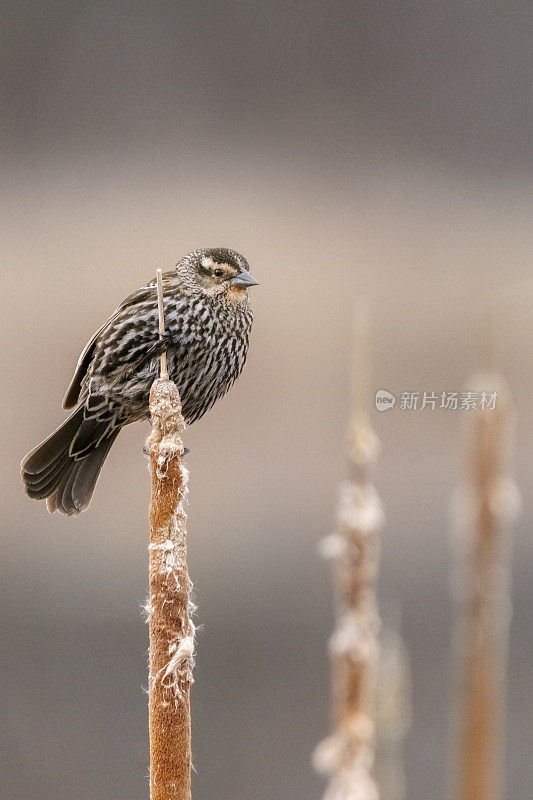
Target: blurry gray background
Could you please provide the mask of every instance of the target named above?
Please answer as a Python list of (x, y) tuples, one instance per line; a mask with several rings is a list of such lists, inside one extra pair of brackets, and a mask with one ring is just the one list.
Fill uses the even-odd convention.
[[(311, 749), (329, 729), (326, 641), (332, 626), (330, 574), (316, 554), (318, 540), (332, 527), (336, 487), (345, 472), (343, 445), (348, 409), (352, 303), (360, 293), (371, 294), (375, 307), (374, 387), (394, 391), (459, 391), (485, 351), (484, 308), (499, 297), (506, 309), (500, 340), (504, 369), (513, 389), (519, 414), (515, 473), (524, 496), (524, 513), (515, 531), (508, 730), (508, 798), (528, 800), (531, 787), (533, 547), (531, 536), (531, 268), (533, 252), (531, 170), (531, 4), (525, 0), (486, 3), (238, 2), (19, 2), (3, 2), (1, 79), (4, 421), (2, 471), (1, 642), (2, 800), (140, 800), (147, 796), (146, 628), (139, 612), (146, 593), (148, 476), (141, 446), (149, 428), (139, 424), (122, 433), (107, 462), (90, 510), (77, 519), (63, 519), (25, 498), (19, 482), (19, 459), (62, 420), (61, 399), (83, 344), (124, 295), (192, 248), (223, 244), (244, 252), (261, 286), (253, 291), (255, 326), (247, 371), (228, 397), (186, 434), (191, 480), (189, 523), (190, 568), (197, 592), (199, 632), (194, 705), (195, 798), (320, 798), (322, 783), (309, 766)], [(450, 624), (448, 507), (452, 491), (460, 479), (464, 412), (400, 411), (372, 415), (383, 446), (377, 481), (387, 512), (380, 591), (385, 607), (399, 604), (413, 668), (415, 722), (406, 744), (410, 800), (445, 796)]]

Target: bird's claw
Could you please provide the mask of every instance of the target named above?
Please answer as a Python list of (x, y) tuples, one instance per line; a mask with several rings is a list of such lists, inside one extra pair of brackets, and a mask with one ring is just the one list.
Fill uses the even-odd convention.
[(172, 340), (172, 335), (168, 332), (159, 335), (159, 339), (150, 346), (148, 353), (148, 357), (160, 356), (164, 352), (171, 346)]

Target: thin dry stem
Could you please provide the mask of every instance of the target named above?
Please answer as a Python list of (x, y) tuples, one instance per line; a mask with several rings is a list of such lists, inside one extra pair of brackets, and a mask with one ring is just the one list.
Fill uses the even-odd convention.
[[(367, 384), (354, 390), (354, 410), (349, 440), (349, 450), (352, 478), (341, 485), (336, 534), (325, 541), (324, 553), (334, 557), (336, 589), (336, 626), (330, 641), (330, 653), (332, 664), (334, 734), (319, 745), (315, 753), (315, 767), (331, 774), (324, 800), (378, 800), (378, 791), (372, 775), (375, 744), (375, 694), (378, 657), (378, 640), (379, 622), (375, 592), (379, 561), (379, 533), (382, 523), (382, 511), (379, 498), (371, 482), (371, 476), (378, 449), (377, 438), (369, 423), (364, 402), (369, 395)], [(355, 321), (356, 341), (355, 361), (360, 381), (365, 384), (370, 381), (368, 332), (369, 320), (368, 307), (357, 312)]]
[[(165, 330), (163, 294), (162, 275), (162, 271), (159, 267), (156, 271), (157, 286), (158, 308), (159, 334), (161, 339), (164, 336)], [(161, 353), (160, 361), (161, 365), (160, 370), (161, 379), (168, 380), (169, 378), (167, 367), (166, 351)]]
[(456, 640), (460, 679), (457, 693), (456, 784), (453, 788), (453, 800), (500, 800), (503, 796), (503, 758), (505, 665), (510, 604), (509, 524), (517, 509), (517, 491), (508, 474), (508, 455), (513, 413), (509, 392), (503, 380), (496, 376), (480, 376), (473, 383), (473, 391), (499, 391), (495, 409), (472, 412), (471, 424), (467, 455), (467, 484), (458, 502), (461, 579), (460, 612), (457, 623)]

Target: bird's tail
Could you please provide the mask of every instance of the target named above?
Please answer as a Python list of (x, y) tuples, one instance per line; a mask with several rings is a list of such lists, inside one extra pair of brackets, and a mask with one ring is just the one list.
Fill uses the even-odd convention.
[[(35, 499), (46, 499), (49, 512), (57, 511), (69, 515), (75, 515), (86, 509), (90, 502), (102, 466), (112, 444), (118, 434), (119, 429), (112, 430), (104, 439), (106, 424), (83, 419), (83, 409), (81, 405), (55, 432), (26, 456), (21, 465), (22, 478), (28, 495)], [(82, 438), (86, 438), (88, 423), (90, 423), (91, 442), (86, 445), (82, 454), (79, 447), (73, 447)]]

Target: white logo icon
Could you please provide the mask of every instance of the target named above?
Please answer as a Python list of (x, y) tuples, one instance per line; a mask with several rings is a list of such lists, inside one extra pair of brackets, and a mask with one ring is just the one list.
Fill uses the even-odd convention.
[(383, 389), (381, 389), (376, 392), (375, 397), (375, 405), (377, 410), (381, 412), (386, 411), (393, 408), (396, 402), (395, 396), (391, 393)]

